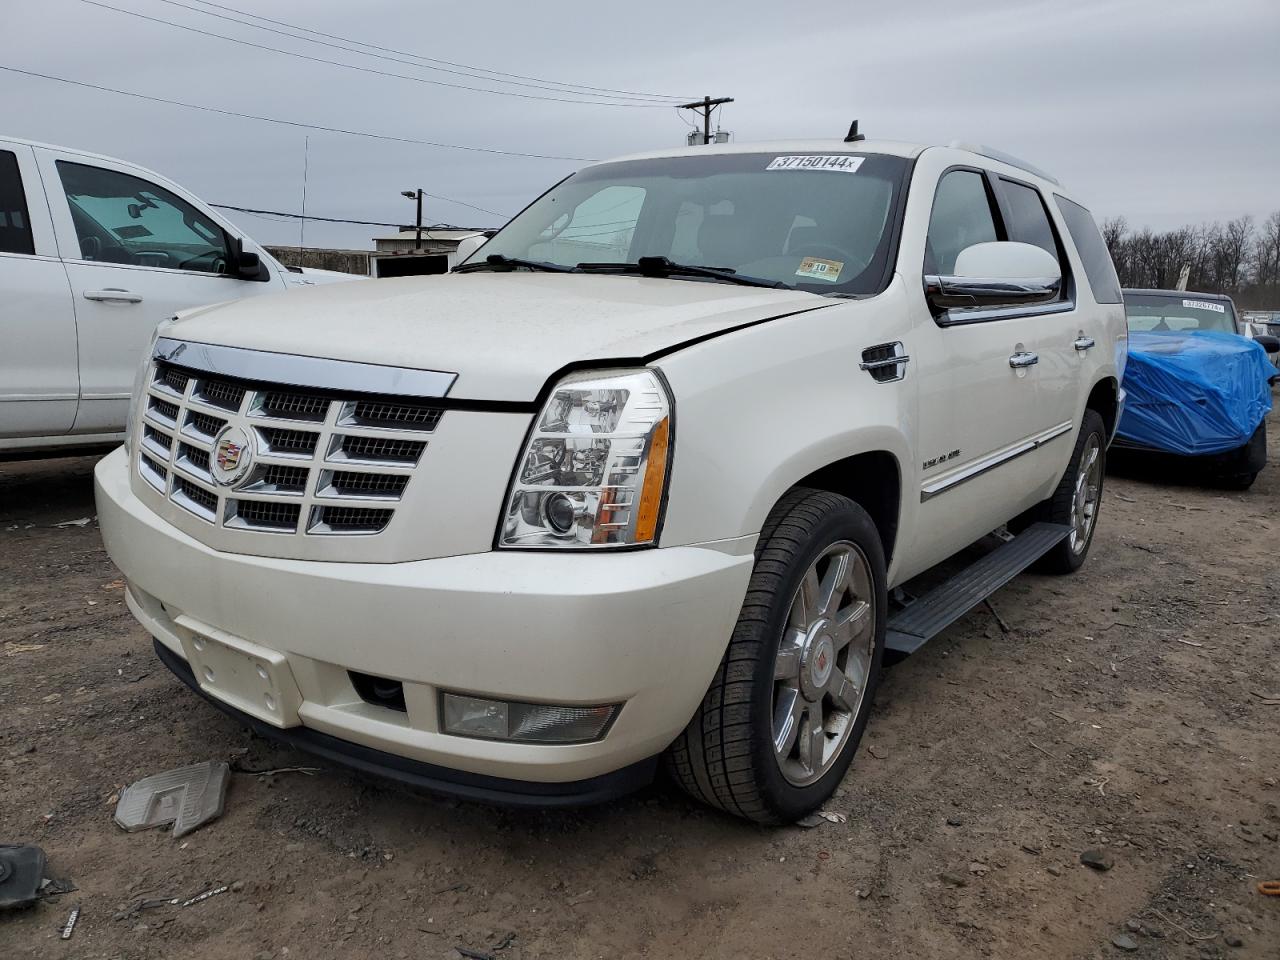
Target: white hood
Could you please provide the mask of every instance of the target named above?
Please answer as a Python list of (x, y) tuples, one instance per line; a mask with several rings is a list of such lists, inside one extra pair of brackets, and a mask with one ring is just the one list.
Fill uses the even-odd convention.
[(532, 402), (550, 375), (574, 362), (598, 360), (638, 359), (697, 338), (778, 316), (829, 305), (835, 302), (809, 293), (688, 280), (518, 272), (480, 272), (317, 286), (281, 295), (254, 297), (186, 314), (164, 334), (175, 339), (285, 353), (458, 373), (449, 398), (494, 401)]

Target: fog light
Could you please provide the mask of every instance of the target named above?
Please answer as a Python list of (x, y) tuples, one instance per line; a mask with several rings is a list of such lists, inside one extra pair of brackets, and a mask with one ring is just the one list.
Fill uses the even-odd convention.
[(579, 743), (597, 740), (603, 737), (618, 709), (618, 705), (588, 706), (567, 706), (509, 702), (445, 693), (442, 697), (442, 727), (444, 732), (458, 736), (540, 743)]

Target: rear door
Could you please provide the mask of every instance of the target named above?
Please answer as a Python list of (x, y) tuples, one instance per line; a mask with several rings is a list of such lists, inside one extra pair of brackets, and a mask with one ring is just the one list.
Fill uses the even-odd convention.
[[(284, 281), (275, 270), (264, 270), (264, 280), (243, 280), (226, 274), (235, 235), (218, 216), (175, 185), (128, 165), (49, 150), (37, 151), (50, 202), (53, 220), (71, 287), (78, 326), (81, 399), (73, 433), (117, 432), (123, 429), (135, 373), (156, 325), (182, 309), (285, 289)], [(246, 239), (244, 249), (266, 254)]]
[(5, 439), (48, 437), (64, 434), (71, 429), (77, 408), (78, 388), (76, 327), (68, 279), (58, 253), (33, 149), (27, 145), (0, 140), (0, 448)]
[[(1036, 355), (1036, 394), (1047, 428), (1067, 423), (1075, 425), (1082, 414), (1089, 381), (1080, 374), (1081, 361), (1091, 349), (1106, 349), (1084, 329), (1090, 325), (1088, 308), (1080, 302), (1078, 281), (1066, 253), (1062, 236), (1051, 215), (1047, 198), (1034, 183), (1006, 175), (995, 175), (994, 180), (995, 192), (1008, 239), (1038, 246), (1056, 258), (1062, 275), (1062, 293), (1058, 302), (1036, 313), (1026, 339)], [(1050, 471), (1056, 479), (1065, 469), (1073, 447), (1071, 441), (1052, 445), (1045, 455), (1051, 464), (1062, 463)]]

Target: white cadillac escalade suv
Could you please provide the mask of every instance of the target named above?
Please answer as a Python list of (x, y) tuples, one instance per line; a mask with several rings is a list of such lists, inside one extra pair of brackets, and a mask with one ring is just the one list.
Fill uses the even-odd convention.
[[(452, 274), (335, 286), (191, 311), (161, 329), (140, 373), (127, 443), (97, 466), (98, 509), (107, 549), (128, 580), (128, 603), (168, 667), (218, 706), (263, 733), (358, 768), (470, 797), (531, 804), (583, 803), (614, 796), (649, 780), (659, 762), (696, 798), (755, 821), (787, 822), (821, 805), (843, 777), (862, 735), (886, 650), (910, 652), (1031, 563), (1065, 574), (1084, 562), (1100, 508), (1105, 452), (1119, 414), (1126, 325), (1116, 276), (1090, 213), (1050, 176), (984, 147), (924, 147), (860, 139), (699, 147), (594, 164), (552, 187)], [(964, 548), (994, 544), (959, 574), (922, 593), (910, 581)]]

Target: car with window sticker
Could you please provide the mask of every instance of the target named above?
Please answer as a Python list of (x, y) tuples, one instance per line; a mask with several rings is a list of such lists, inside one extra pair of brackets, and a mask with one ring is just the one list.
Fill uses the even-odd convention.
[(126, 577), (128, 604), (164, 664), (194, 691), (264, 735), (377, 774), (457, 796), (529, 806), (597, 803), (647, 784), (661, 764), (694, 799), (756, 822), (789, 823), (824, 805), (845, 776), (865, 730), (886, 653), (910, 654), (978, 603), (963, 561), (946, 577), (935, 568), (971, 546), (991, 590), (1028, 567), (1067, 575), (1086, 562), (1099, 520), (1108, 447), (1121, 412), (1126, 330), (1119, 285), (1102, 237), (1083, 201), (1038, 168), (983, 147), (821, 140), (690, 147), (589, 164), (551, 188), (449, 274), (349, 284), (183, 312), (159, 331), (137, 385), (127, 444), (96, 467), (97, 512), (108, 552)]

